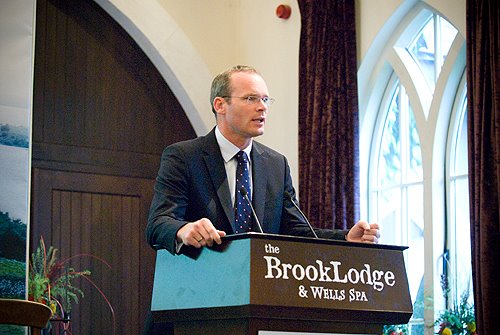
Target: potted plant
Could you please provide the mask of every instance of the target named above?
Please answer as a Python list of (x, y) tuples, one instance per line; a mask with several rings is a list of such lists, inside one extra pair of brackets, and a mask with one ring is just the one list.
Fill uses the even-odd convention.
[(476, 335), (476, 327), (474, 311), (474, 306), (468, 302), (469, 294), (468, 289), (462, 296), (459, 304), (455, 304), (450, 308), (443, 311), (440, 315), (436, 322), (439, 327), (437, 334), (444, 335)]
[(62, 322), (63, 327), (67, 330), (70, 326), (70, 319), (72, 306), (84, 297), (84, 292), (79, 288), (74, 286), (73, 281), (78, 278), (84, 279), (97, 289), (106, 302), (111, 311), (114, 325), (115, 321), (114, 311), (109, 301), (105, 295), (95, 283), (89, 278), (91, 271), (87, 269), (78, 271), (69, 265), (69, 262), (76, 257), (89, 256), (97, 259), (105, 264), (110, 268), (110, 265), (105, 261), (92, 255), (86, 254), (81, 254), (61, 260), (58, 255), (58, 249), (52, 246), (46, 247), (43, 237), (41, 237), (39, 247), (32, 253), (29, 266), (28, 289), (28, 299), (45, 304), (51, 308), (53, 314), (52, 319)]
[(383, 335), (407, 335), (408, 333), (408, 325), (406, 324), (402, 324), (398, 325), (385, 325), (383, 328)]

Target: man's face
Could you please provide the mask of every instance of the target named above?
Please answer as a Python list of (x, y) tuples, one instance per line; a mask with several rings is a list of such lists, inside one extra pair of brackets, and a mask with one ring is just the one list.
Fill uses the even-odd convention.
[(255, 73), (239, 72), (231, 74), (231, 85), (232, 89), (231, 98), (227, 98), (219, 100), (218, 108), (216, 108), (218, 116), (218, 124), (222, 133), (227, 139), (240, 148), (246, 147), (250, 142), (252, 138), (263, 134), (268, 108), (268, 107), (261, 99), (254, 103), (248, 103), (247, 97), (252, 96), (263, 98), (269, 96), (267, 86), (261, 76)]

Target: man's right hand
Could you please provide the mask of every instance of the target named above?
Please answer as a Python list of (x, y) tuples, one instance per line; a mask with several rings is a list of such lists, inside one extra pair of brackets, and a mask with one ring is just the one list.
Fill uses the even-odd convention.
[(194, 222), (190, 222), (185, 225), (177, 231), (177, 242), (192, 246), (198, 248), (205, 246), (212, 246), (214, 242), (218, 244), (222, 243), (221, 237), (226, 236), (226, 233), (215, 228), (210, 220), (206, 218), (203, 218)]

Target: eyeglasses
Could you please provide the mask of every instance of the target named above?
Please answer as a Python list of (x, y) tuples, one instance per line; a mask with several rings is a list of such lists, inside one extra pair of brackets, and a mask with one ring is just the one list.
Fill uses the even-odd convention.
[(225, 96), (221, 97), (224, 98), (238, 98), (243, 100), (246, 104), (251, 105), (259, 103), (261, 101), (268, 107), (272, 105), (275, 101), (275, 99), (265, 96), (266, 97), (261, 97), (254, 95), (250, 95), (245, 97)]

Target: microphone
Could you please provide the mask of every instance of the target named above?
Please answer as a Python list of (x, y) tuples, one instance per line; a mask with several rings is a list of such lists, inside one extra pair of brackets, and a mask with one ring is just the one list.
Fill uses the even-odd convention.
[(287, 199), (291, 201), (291, 202), (294, 206), (299, 212), (306, 222), (313, 234), (316, 239), (318, 238), (318, 237), (312, 226), (307, 218), (293, 199), (292, 195), (287, 191), (285, 191), (285, 195)]
[(246, 200), (250, 207), (254, 218), (257, 224), (261, 234), (262, 232), (263, 234), (263, 230), (259, 220), (258, 219), (251, 201), (250, 200), (248, 196), (248, 193), (244, 186), (243, 185), (240, 189), (240, 192), (242, 195)]

